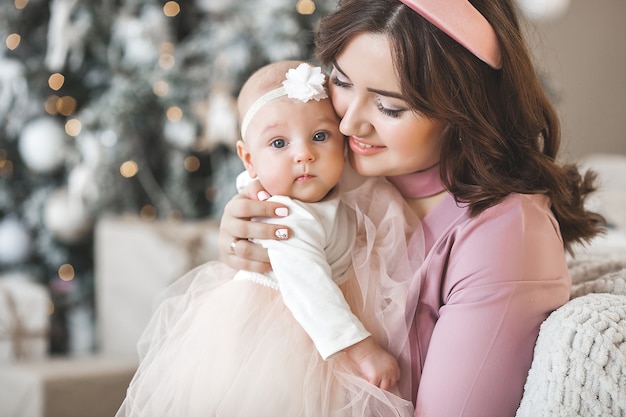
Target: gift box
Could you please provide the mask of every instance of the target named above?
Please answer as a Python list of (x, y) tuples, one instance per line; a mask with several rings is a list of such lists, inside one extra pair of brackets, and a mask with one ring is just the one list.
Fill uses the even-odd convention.
[(137, 359), (137, 342), (154, 311), (156, 298), (167, 286), (194, 267), (208, 261), (218, 259), (218, 245), (219, 223), (215, 221), (159, 221), (147, 222), (135, 217), (119, 217), (99, 220), (95, 230), (95, 272), (97, 316), (96, 315), (98, 348), (101, 354)]
[(43, 285), (33, 282), (21, 276), (13, 275), (9, 276), (0, 276), (0, 364), (12, 362), (18, 360), (28, 360), (45, 358), (48, 351), (49, 307), (50, 303), (48, 292)]
[(75, 358), (50, 358), (39, 361), (23, 361), (10, 364), (0, 365), (0, 416), (5, 417), (113, 417), (119, 408), (124, 398), (127, 387), (136, 369), (136, 362), (99, 356)]

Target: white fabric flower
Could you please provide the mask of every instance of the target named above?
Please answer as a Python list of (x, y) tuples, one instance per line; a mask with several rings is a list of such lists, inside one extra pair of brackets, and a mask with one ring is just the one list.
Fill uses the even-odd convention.
[(306, 102), (312, 99), (317, 101), (328, 97), (324, 87), (325, 80), (325, 76), (321, 71), (321, 67), (313, 67), (306, 63), (302, 63), (295, 69), (290, 69), (286, 74), (286, 79), (283, 84), (289, 98), (297, 99)]

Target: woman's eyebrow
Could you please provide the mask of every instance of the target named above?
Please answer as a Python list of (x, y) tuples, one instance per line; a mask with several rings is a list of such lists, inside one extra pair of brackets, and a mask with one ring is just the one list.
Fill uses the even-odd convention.
[[(404, 100), (404, 97), (399, 93), (389, 91), (370, 88), (367, 88), (367, 91), (383, 96)], [(334, 61), (332, 63), (336, 70), (342, 74), (344, 76), (349, 79), (349, 78), (337, 63), (338, 62)]]

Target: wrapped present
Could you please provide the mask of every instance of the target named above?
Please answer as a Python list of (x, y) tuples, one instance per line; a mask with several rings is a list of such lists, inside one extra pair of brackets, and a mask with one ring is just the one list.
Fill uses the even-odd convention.
[(49, 305), (50, 304), (48, 292), (43, 285), (33, 282), (23, 277), (11, 276), (0, 276), (0, 363), (12, 362), (16, 360), (27, 360), (44, 358), (48, 351)]
[(5, 417), (112, 417), (123, 401), (127, 387), (136, 369), (136, 362), (95, 355), (91, 356), (70, 358), (64, 357), (50, 357), (45, 360), (23, 361), (0, 366), (0, 416)]
[(134, 217), (102, 218), (95, 227), (95, 254), (97, 322), (97, 343), (100, 354), (137, 358), (137, 342), (154, 311), (156, 298), (168, 285), (194, 267), (201, 264), (218, 258), (218, 246), (219, 224), (215, 221), (159, 221), (147, 222)]

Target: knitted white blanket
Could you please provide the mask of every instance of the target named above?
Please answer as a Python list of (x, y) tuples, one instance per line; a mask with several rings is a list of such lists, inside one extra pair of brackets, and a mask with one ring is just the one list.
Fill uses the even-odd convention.
[(542, 325), (535, 349), (534, 358), (525, 387), (524, 395), (517, 413), (517, 417), (563, 417), (578, 416), (587, 417), (626, 416), (626, 258), (624, 253), (613, 258), (592, 255), (570, 261), (569, 265), (572, 276), (572, 300), (551, 314)]

